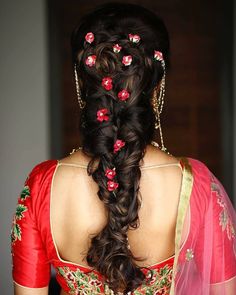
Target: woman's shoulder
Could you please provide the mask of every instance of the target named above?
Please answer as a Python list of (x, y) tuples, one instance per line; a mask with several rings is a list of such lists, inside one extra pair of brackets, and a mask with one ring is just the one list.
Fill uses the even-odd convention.
[(52, 175), (55, 168), (57, 166), (58, 160), (52, 159), (48, 159), (50, 160), (45, 160), (34, 165), (33, 167), (28, 174), (25, 181), (25, 186), (31, 187), (32, 191), (35, 188), (39, 188), (45, 180), (46, 180)]
[(38, 176), (43, 175), (48, 172), (51, 168), (56, 166), (58, 162), (58, 160), (54, 159), (48, 159), (34, 165), (29, 174), (29, 176)]
[(188, 157), (181, 157), (181, 158), (186, 164), (189, 168), (193, 177), (195, 184), (205, 184), (209, 185), (213, 173), (206, 162), (202, 160), (196, 158)]
[(201, 171), (210, 171), (208, 165), (204, 161), (199, 159), (186, 156), (187, 157), (183, 157), (181, 158), (187, 159), (187, 160), (190, 164), (192, 168), (193, 169)]
[(57, 165), (58, 161), (56, 160), (45, 160), (38, 163), (33, 166), (33, 167), (27, 175), (24, 182), (23, 187), (18, 197), (18, 205), (22, 205), (27, 206), (28, 210), (30, 209), (33, 212), (43, 204), (43, 200), (47, 200), (46, 196), (49, 195), (51, 182), (52, 180), (54, 170)]
[(215, 170), (214, 172), (206, 162), (195, 158), (189, 157), (185, 157), (190, 167), (193, 177), (195, 184), (195, 186), (198, 185), (204, 186), (206, 189), (210, 190), (211, 184), (213, 180), (217, 179), (218, 182), (220, 182), (215, 175)]
[(205, 162), (198, 159), (193, 158), (189, 157), (186, 157), (187, 160), (191, 168), (191, 172), (193, 179), (193, 188), (192, 192), (195, 197), (195, 201), (201, 201), (201, 203), (205, 200), (206, 209), (208, 207), (209, 203), (212, 199), (211, 197), (212, 195), (215, 191), (218, 191), (225, 192), (221, 195), (227, 195), (223, 186), (223, 185), (220, 180), (216, 177), (214, 170), (213, 172)]

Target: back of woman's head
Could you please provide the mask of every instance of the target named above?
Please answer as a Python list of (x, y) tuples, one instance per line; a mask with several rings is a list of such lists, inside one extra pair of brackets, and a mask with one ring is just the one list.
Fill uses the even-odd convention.
[(144, 155), (146, 147), (152, 140), (154, 133), (155, 117), (152, 105), (152, 97), (154, 90), (160, 82), (164, 74), (163, 64), (154, 57), (154, 51), (161, 52), (166, 62), (167, 60), (169, 45), (168, 34), (163, 23), (156, 15), (140, 6), (129, 4), (107, 4), (84, 17), (79, 25), (74, 31), (72, 37), (72, 53), (81, 93), (81, 99), (84, 106), (81, 116), (82, 146), (85, 153), (92, 157), (88, 167), (88, 172), (98, 184), (98, 196), (104, 203), (107, 209), (107, 223), (103, 230), (96, 236), (92, 238), (92, 243), (87, 255), (87, 261), (90, 266), (94, 267), (107, 278), (107, 284), (116, 292), (121, 289), (126, 293), (138, 287), (144, 279), (144, 274), (135, 263), (139, 258), (133, 256), (127, 241), (127, 231), (138, 227), (138, 213), (140, 206), (139, 181), (141, 176), (140, 163)]

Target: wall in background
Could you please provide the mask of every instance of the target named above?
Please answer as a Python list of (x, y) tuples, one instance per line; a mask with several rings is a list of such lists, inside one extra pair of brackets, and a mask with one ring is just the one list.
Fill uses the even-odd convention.
[(233, 57), (233, 73), (234, 73), (233, 77), (233, 81), (234, 89), (233, 87), (234, 103), (234, 126), (233, 130), (234, 146), (234, 158), (233, 156), (234, 166), (233, 180), (234, 190), (234, 203), (236, 207), (236, 5), (234, 0), (234, 10), (233, 8), (234, 14), (234, 18), (233, 16), (234, 23), (233, 34), (234, 38)]
[(221, 80), (220, 103), (221, 127), (220, 131), (222, 152), (222, 172), (223, 176), (222, 180), (227, 192), (233, 201), (234, 198), (234, 190), (233, 186), (234, 180), (233, 174), (234, 167), (233, 163), (234, 151), (233, 140), (234, 142), (233, 123), (235, 115), (233, 110), (234, 108), (234, 98), (233, 91), (234, 87), (233, 74), (233, 44), (234, 40), (233, 33), (233, 24), (234, 16), (233, 9), (234, 1), (228, 0), (227, 5), (223, 5), (221, 13), (219, 20), (222, 25), (219, 35), (219, 46), (220, 52), (224, 52), (220, 56), (220, 65), (221, 67), (220, 72)]
[(48, 131), (49, 127), (48, 110), (47, 79), (47, 41), (45, 0), (37, 1), (28, 0), (14, 1), (6, 1), (1, 1), (0, 17), (1, 53), (0, 79), (1, 83), (0, 99), (1, 103), (0, 114), (1, 148), (0, 158), (1, 164), (0, 180), (1, 178), (0, 193), (0, 222), (1, 244), (0, 251), (1, 257), (0, 280), (0, 291), (1, 295), (6, 295), (13, 294), (11, 274), (10, 241), (10, 230), (12, 217), (16, 207), (17, 198), (22, 188), (26, 177), (35, 164), (49, 158), (49, 146)]

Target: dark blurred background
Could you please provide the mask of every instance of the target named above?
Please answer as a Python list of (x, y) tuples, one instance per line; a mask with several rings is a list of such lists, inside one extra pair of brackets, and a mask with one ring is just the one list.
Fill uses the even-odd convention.
[[(11, 219), (19, 192), (27, 175), (35, 164), (50, 158), (60, 158), (68, 155), (71, 150), (79, 146), (78, 118), (79, 114), (72, 69), (70, 49), (70, 33), (84, 14), (98, 5), (109, 1), (61, 0), (28, 0), (14, 1), (0, 0), (1, 64), (0, 70), (1, 84), (1, 142), (2, 146), (1, 161), (1, 215), (0, 230), (2, 234), (1, 257), (3, 257), (0, 279), (1, 294), (12, 294), (11, 284), (9, 235)], [(232, 201), (236, 202), (235, 160), (236, 142), (235, 128), (236, 102), (235, 86), (236, 80), (235, 18), (236, 14), (234, 1), (206, 0), (142, 0), (125, 2), (140, 4), (154, 11), (163, 18), (169, 31), (171, 44), (171, 66), (167, 75), (165, 107), (162, 116), (162, 123), (165, 145), (174, 156), (186, 156), (199, 159), (209, 167), (224, 185)]]

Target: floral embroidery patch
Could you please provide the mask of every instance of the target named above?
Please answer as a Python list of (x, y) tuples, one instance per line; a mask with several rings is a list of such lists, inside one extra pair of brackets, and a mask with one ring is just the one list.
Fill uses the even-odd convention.
[[(111, 295), (115, 295), (114, 291), (110, 289), (107, 283), (102, 284), (97, 274), (93, 272), (89, 272), (88, 274), (84, 273), (79, 269), (73, 271), (68, 267), (58, 267), (57, 270), (58, 274), (62, 276), (66, 281), (67, 285), (69, 288), (69, 294), (75, 295), (80, 294), (93, 295), (100, 294)], [(168, 264), (163, 267), (159, 269), (148, 270), (146, 274), (146, 285), (145, 283), (140, 286), (134, 291), (132, 293), (130, 292), (126, 295), (158, 295), (160, 294), (165, 295), (169, 294), (172, 278), (172, 268)], [(121, 291), (117, 294), (123, 294)]]
[(189, 261), (194, 258), (194, 253), (192, 249), (187, 249), (186, 252), (185, 257), (187, 261)]
[(165, 295), (169, 294), (172, 280), (172, 275), (173, 271), (172, 267), (167, 264), (163, 267), (158, 269), (148, 270), (146, 277), (146, 281), (147, 280), (152, 277), (150, 276), (153, 274), (151, 281), (148, 281), (148, 284), (144, 284), (137, 288), (132, 294), (135, 295), (155, 295), (161, 295), (159, 294)]
[(25, 217), (24, 212), (26, 212), (28, 210), (26, 205), (24, 203), (27, 198), (30, 197), (30, 191), (29, 186), (25, 185), (20, 195), (16, 209), (16, 211), (14, 215), (13, 220), (11, 231), (11, 242), (12, 244), (19, 240), (21, 241), (21, 237), (22, 233), (21, 228), (18, 222), (20, 220)]
[(29, 186), (24, 186), (24, 187), (21, 193), (20, 198), (21, 201), (25, 201), (27, 197), (28, 198), (30, 195), (30, 191)]
[(66, 281), (67, 285), (70, 289), (69, 294), (77, 295), (78, 294), (95, 295), (102, 294), (102, 284), (99, 280), (98, 276), (93, 272), (91, 272), (88, 274), (82, 272), (79, 268), (75, 270), (77, 271), (73, 271), (68, 267), (58, 267), (57, 270), (58, 274), (62, 276)]
[(229, 240), (234, 239), (236, 236), (236, 230), (229, 216), (228, 210), (224, 200), (222, 196), (223, 196), (223, 193), (220, 186), (217, 182), (214, 181), (214, 177), (212, 175), (211, 190), (215, 192), (217, 197), (217, 202), (222, 209), (219, 215), (219, 225), (221, 226), (222, 230), (222, 231), (226, 231), (227, 235)]

